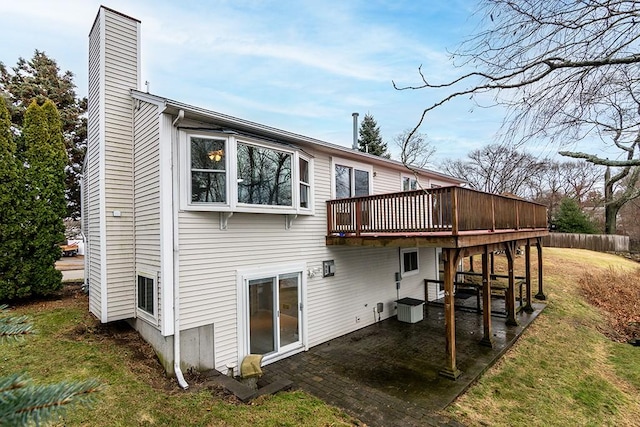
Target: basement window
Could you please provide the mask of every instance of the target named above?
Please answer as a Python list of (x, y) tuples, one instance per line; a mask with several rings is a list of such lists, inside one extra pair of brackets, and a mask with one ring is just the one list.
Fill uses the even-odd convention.
[(155, 316), (155, 279), (144, 275), (137, 275), (137, 305), (138, 309), (151, 316)]

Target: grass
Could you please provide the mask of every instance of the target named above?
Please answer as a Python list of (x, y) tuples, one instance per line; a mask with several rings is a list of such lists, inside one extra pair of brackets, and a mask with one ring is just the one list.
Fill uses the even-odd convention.
[[(610, 340), (606, 335), (610, 328), (612, 299), (601, 300), (597, 308), (587, 300), (588, 282), (614, 288), (622, 278), (633, 278), (624, 287), (638, 286), (638, 264), (612, 255), (579, 250), (545, 249), (545, 290), (549, 305), (511, 350), (474, 385), (445, 411), (445, 415), (471, 426), (627, 426), (640, 425), (640, 348)], [(71, 293), (63, 298), (36, 302), (14, 308), (14, 313), (29, 315), (39, 333), (18, 343), (0, 345), (0, 375), (25, 371), (37, 382), (48, 383), (60, 380), (98, 378), (105, 386), (92, 408), (77, 408), (68, 412), (58, 425), (73, 426), (300, 426), (342, 426), (359, 424), (344, 413), (301, 391), (286, 392), (257, 400), (249, 405), (241, 404), (221, 391), (203, 388), (197, 377), (188, 378), (192, 388), (188, 393), (179, 390), (173, 379), (166, 378), (152, 351), (134, 332), (117, 324), (108, 327), (101, 325), (88, 313), (86, 295)], [(506, 271), (504, 257), (497, 257), (496, 264), (497, 273)], [(518, 259), (516, 274), (522, 274), (522, 262)], [(615, 270), (619, 276), (606, 276)]]
[[(544, 283), (549, 306), (524, 334), (516, 345), (465, 394), (447, 409), (447, 414), (468, 425), (515, 426), (606, 426), (636, 426), (640, 424), (640, 348), (612, 341), (600, 331), (609, 331), (610, 313), (602, 311), (589, 303), (585, 296), (588, 279), (601, 278), (611, 274), (612, 268), (625, 278), (637, 283), (637, 264), (613, 255), (577, 250), (545, 248)], [(609, 275), (609, 281), (599, 280), (610, 288), (628, 285), (614, 282)], [(505, 269), (504, 260), (499, 261), (496, 270)]]
[(249, 405), (242, 404), (219, 390), (204, 388), (196, 375), (191, 377), (192, 391), (185, 392), (180, 390), (173, 379), (165, 377), (161, 367), (150, 348), (133, 331), (120, 325), (102, 326), (88, 313), (86, 296), (78, 292), (60, 299), (36, 302), (12, 309), (12, 314), (27, 314), (31, 319), (38, 333), (20, 342), (0, 345), (0, 376), (16, 372), (27, 372), (34, 382), (43, 384), (66, 380), (96, 378), (105, 386), (97, 396), (97, 401), (91, 408), (72, 408), (54, 425), (75, 426), (267, 426), (343, 426), (354, 425), (355, 421), (340, 411), (305, 393), (298, 391), (283, 393), (258, 399)]

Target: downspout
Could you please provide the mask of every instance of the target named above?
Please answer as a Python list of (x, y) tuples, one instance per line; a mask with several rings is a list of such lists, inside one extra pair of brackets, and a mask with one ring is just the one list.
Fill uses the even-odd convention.
[[(173, 282), (174, 306), (174, 370), (179, 386), (183, 389), (188, 389), (189, 385), (184, 378), (180, 365), (181, 356), (180, 351), (180, 330), (179, 301), (179, 274), (176, 267), (179, 261), (178, 232), (176, 225), (176, 219), (177, 211), (175, 207), (178, 206), (177, 192), (172, 190), (172, 201), (173, 207), (172, 211), (173, 249), (173, 270), (174, 278)], [(171, 125), (176, 128), (175, 135), (175, 141), (178, 141), (178, 132), (176, 127), (184, 118), (184, 110), (180, 109), (178, 115)], [(173, 174), (176, 170), (175, 163), (175, 156), (172, 154), (172, 183), (173, 181)], [(173, 143), (171, 149), (173, 151)]]

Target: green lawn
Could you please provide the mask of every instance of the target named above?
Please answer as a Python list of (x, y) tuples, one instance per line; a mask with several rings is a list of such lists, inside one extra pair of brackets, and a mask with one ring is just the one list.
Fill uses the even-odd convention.
[(87, 311), (87, 298), (81, 294), (73, 298), (35, 303), (13, 309), (11, 314), (28, 314), (39, 333), (20, 342), (0, 344), (0, 376), (16, 372), (27, 372), (37, 383), (48, 383), (63, 380), (98, 378), (105, 386), (97, 395), (97, 402), (90, 408), (76, 407), (66, 413), (58, 424), (68, 426), (302, 426), (330, 426), (353, 425), (353, 420), (340, 411), (305, 393), (296, 391), (258, 399), (249, 405), (239, 403), (219, 390), (208, 390), (198, 386), (198, 379), (194, 378), (193, 391), (184, 392), (177, 387), (174, 379), (164, 377), (162, 370), (149, 347), (140, 340), (136, 333), (124, 328), (102, 328)]
[[(464, 424), (483, 426), (601, 426), (640, 426), (640, 347), (609, 341), (602, 332), (606, 327), (602, 314), (585, 300), (579, 286), (579, 279), (585, 271), (596, 272), (612, 265), (636, 274), (638, 264), (615, 256), (579, 250), (545, 249), (545, 282), (548, 306), (515, 346), (464, 395), (446, 410), (445, 414)], [(298, 391), (281, 393), (273, 397), (261, 398), (249, 405), (241, 404), (219, 390), (198, 388), (198, 378), (191, 378), (192, 391), (181, 391), (172, 379), (165, 378), (149, 347), (133, 332), (124, 328), (100, 326), (88, 312), (86, 296), (78, 293), (57, 300), (41, 301), (14, 308), (11, 313), (29, 315), (39, 333), (20, 342), (0, 344), (0, 376), (15, 372), (26, 372), (38, 383), (48, 383), (62, 380), (96, 378), (105, 385), (92, 408), (75, 407), (58, 424), (68, 426), (301, 426), (329, 426), (352, 425), (358, 422), (338, 410), (303, 392)]]
[[(628, 274), (638, 274), (638, 264), (616, 256), (581, 250), (545, 248), (545, 292), (548, 298), (548, 307), (525, 333), (519, 341), (479, 382), (447, 409), (447, 414), (468, 425), (515, 426), (640, 426), (640, 347), (610, 341), (602, 333), (607, 327), (602, 314), (585, 300), (579, 282), (586, 271), (596, 274), (613, 266)], [(637, 298), (640, 299), (640, 286), (636, 280)]]

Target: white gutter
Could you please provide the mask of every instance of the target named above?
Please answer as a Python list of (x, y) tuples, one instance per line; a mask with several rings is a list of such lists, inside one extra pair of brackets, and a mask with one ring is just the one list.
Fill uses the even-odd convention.
[[(173, 212), (172, 219), (173, 241), (173, 261), (174, 281), (173, 279), (174, 295), (174, 370), (179, 386), (183, 389), (188, 389), (189, 385), (184, 378), (180, 365), (181, 356), (180, 351), (180, 327), (179, 304), (179, 277), (178, 268), (179, 258), (178, 231), (176, 226), (177, 210), (178, 203), (176, 191), (172, 191), (172, 196)], [(184, 110), (181, 109), (172, 124), (174, 128), (184, 119)], [(172, 154), (172, 165), (171, 172), (173, 177), (176, 171), (175, 162), (176, 157)], [(176, 127), (175, 134), (175, 141), (178, 141), (178, 131)], [(171, 143), (171, 150), (173, 150), (174, 143)]]

